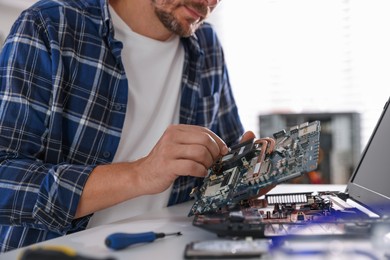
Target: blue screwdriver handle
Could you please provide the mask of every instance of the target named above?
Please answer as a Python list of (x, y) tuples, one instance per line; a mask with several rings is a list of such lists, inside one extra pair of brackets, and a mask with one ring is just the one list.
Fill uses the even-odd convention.
[(134, 244), (141, 243), (152, 242), (157, 238), (158, 238), (157, 234), (153, 232), (145, 232), (143, 233), (114, 233), (108, 236), (105, 241), (106, 246), (112, 249), (119, 250), (127, 247)]

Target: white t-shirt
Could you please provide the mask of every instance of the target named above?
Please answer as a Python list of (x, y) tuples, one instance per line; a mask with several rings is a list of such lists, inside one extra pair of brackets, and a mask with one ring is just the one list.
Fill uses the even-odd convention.
[[(115, 38), (121, 41), (124, 45), (121, 56), (128, 80), (129, 89), (127, 110), (121, 138), (117, 152), (114, 158), (114, 162), (132, 161), (145, 156), (150, 152), (168, 126), (179, 122), (180, 98), (180, 89), (184, 59), (184, 50), (177, 35), (165, 41), (157, 41), (133, 32), (115, 12), (110, 6), (111, 14), (115, 30)], [(104, 210), (95, 213), (89, 222), (88, 227), (109, 223), (144, 213), (151, 210), (166, 207), (172, 187), (159, 194), (142, 196), (119, 204)]]

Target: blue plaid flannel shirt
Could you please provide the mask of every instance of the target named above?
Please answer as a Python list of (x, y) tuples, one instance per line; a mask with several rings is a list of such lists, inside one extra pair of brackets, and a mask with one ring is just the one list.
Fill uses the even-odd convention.
[[(119, 142), (127, 104), (127, 80), (120, 57), (122, 44), (115, 39), (106, 0), (44, 0), (38, 2), (22, 13), (13, 26), (4, 44), (0, 58), (0, 250), (3, 252), (85, 229), (90, 216), (78, 219), (74, 217), (79, 199), (90, 172), (98, 165), (110, 163), (114, 156)], [(214, 131), (230, 145), (237, 143), (243, 131), (231, 88), (221, 46), (211, 26), (206, 23), (193, 36), (180, 40), (185, 49), (184, 73), (182, 77), (180, 123), (204, 126)], [(176, 179), (169, 202), (170, 206), (188, 200), (191, 189), (202, 182), (200, 178), (184, 177)]]

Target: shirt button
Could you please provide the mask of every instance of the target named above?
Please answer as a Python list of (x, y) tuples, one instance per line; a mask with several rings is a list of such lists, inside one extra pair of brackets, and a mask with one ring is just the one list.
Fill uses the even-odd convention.
[(109, 158), (111, 155), (111, 153), (107, 151), (103, 152), (103, 157), (105, 158)]
[(118, 111), (122, 110), (122, 106), (120, 104), (116, 104), (114, 107), (114, 109)]

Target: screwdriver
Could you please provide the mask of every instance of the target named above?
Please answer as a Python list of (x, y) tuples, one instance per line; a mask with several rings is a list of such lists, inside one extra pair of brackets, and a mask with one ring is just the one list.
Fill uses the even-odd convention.
[(141, 243), (153, 242), (155, 240), (159, 238), (162, 238), (166, 236), (170, 236), (174, 235), (179, 236), (183, 234), (181, 232), (169, 233), (142, 232), (144, 233), (114, 233), (110, 235), (105, 239), (105, 243), (107, 247), (115, 250), (119, 250), (127, 247), (134, 244)]

